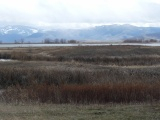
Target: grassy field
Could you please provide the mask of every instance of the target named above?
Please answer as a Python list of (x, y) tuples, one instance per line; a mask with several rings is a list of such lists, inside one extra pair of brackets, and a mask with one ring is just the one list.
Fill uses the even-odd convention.
[(75, 47), (52, 47), (32, 48), (33, 47), (25, 48), (4, 48), (0, 50), (0, 58), (4, 58), (20, 60), (25, 61), (31, 61), (35, 60), (36, 61), (57, 61), (62, 62), (67, 61), (71, 62), (72, 61), (90, 64), (99, 64), (124, 66), (137, 65), (155, 65), (159, 64), (160, 60), (160, 47), (156, 47), (138, 46), (77, 46)]
[(9, 48), (11, 49), (1, 48), (0, 53), (1, 58), (8, 59), (13, 59), (17, 61), (5, 62), (0, 62), (0, 88), (5, 90), (2, 95), (2, 100), (7, 102), (20, 101), (34, 101), (54, 103), (101, 103), (116, 102), (120, 103), (141, 102), (156, 101), (160, 100), (160, 87), (159, 89), (160, 81), (160, 51), (160, 47), (132, 46), (85, 46), (87, 47), (79, 46), (75, 47), (53, 47), (31, 48)]
[(88, 119), (86, 120), (95, 119), (103, 120), (110, 119), (117, 120), (122, 119), (126, 120), (131, 119), (148, 120), (152, 119), (155, 120), (160, 119), (160, 103), (159, 105), (160, 97), (160, 47), (134, 46), (78, 46), (76, 47), (62, 47), (22, 48), (0, 48), (0, 58), (5, 59), (13, 59), (14, 61), (0, 62), (0, 119), (68, 119), (75, 119), (79, 120)]
[(159, 120), (160, 118), (160, 104), (131, 104), (125, 105), (115, 104), (99, 105), (93, 104), (95, 105), (69, 105), (61, 104), (63, 105), (49, 104), (6, 104), (0, 103), (0, 119), (3, 120), (53, 120)]
[(33, 101), (59, 103), (101, 103), (116, 102), (120, 103), (122, 102), (126, 103), (131, 102), (135, 102), (156, 101), (160, 99), (160, 83), (159, 79), (160, 75), (160, 66), (114, 66), (100, 65), (79, 63), (73, 62), (74, 63), (66, 62), (62, 62), (30, 61), (17, 61), (15, 62), (5, 62), (0, 63), (0, 81), (1, 89), (5, 89), (5, 92), (3, 94), (3, 99), (8, 102), (17, 101)]

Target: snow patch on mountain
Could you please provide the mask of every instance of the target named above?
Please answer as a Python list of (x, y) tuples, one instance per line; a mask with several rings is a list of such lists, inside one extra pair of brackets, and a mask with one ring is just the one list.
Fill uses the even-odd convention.
[(0, 32), (2, 35), (7, 34), (17, 34), (30, 35), (38, 32), (40, 30), (37, 29), (25, 26), (6, 26), (1, 28), (0, 27)]
[(101, 41), (122, 41), (126, 39), (136, 39), (140, 38), (145, 39), (155, 39), (160, 40), (160, 27), (138, 27), (130, 25), (105, 25), (101, 26), (96, 26), (91, 28), (79, 29), (55, 29), (47, 31), (48, 30), (40, 30), (33, 27), (23, 26), (12, 26), (0, 27), (0, 41), (5, 42), (11, 42), (24, 40), (24, 42), (40, 42), (47, 38), (54, 40), (55, 39), (64, 39), (69, 40), (73, 39), (81, 41), (90, 41), (94, 40)]
[(33, 33), (38, 33), (38, 30), (36, 29), (31, 29)]

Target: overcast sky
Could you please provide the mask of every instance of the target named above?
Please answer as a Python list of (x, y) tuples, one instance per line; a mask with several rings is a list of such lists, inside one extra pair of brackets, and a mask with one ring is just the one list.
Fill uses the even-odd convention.
[(155, 26), (160, 26), (160, 0), (0, 0), (0, 25), (30, 25), (44, 27), (60, 27), (64, 28), (75, 27), (88, 27), (94, 25), (109, 24), (122, 23), (120, 24), (127, 23), (125, 24), (131, 23), (129, 24), (148, 26), (148, 25)]

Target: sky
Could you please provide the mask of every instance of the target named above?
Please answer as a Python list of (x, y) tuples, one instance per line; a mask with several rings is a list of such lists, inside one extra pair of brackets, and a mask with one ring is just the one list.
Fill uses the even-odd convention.
[(0, 26), (7, 25), (25, 25), (38, 27), (63, 28), (82, 28), (99, 25), (114, 24), (131, 24), (139, 26), (160, 26), (160, 0), (0, 0)]

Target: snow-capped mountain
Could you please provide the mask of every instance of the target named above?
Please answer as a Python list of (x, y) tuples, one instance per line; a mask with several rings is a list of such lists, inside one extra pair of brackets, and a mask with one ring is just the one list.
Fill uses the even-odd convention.
[(17, 41), (21, 39), (25, 39), (26, 37), (31, 35), (35, 33), (38, 33), (39, 31), (38, 29), (26, 26), (6, 26), (4, 27), (0, 27), (0, 40), (4, 42), (12, 42), (16, 40), (17, 40)]
[(103, 26), (98, 26), (90, 28), (84, 29), (56, 29), (48, 31), (42, 30), (37, 29), (37, 28), (25, 26), (12, 26), (0, 27), (0, 41), (4, 42), (3, 43), (19, 41), (23, 39), (24, 42), (41, 42), (45, 39), (47, 38), (54, 39), (62, 39), (62, 38), (67, 40), (74, 39), (81, 41), (121, 41), (127, 39), (135, 39), (139, 38), (144, 39), (156, 39), (160, 40), (160, 27), (138, 27), (130, 25), (105, 25)]
[(48, 38), (55, 39), (57, 38), (62, 39), (60, 38), (69, 39), (75, 39), (81, 41), (122, 41), (128, 39), (156, 39), (160, 40), (160, 27), (138, 27), (126, 24), (127, 25), (110, 25), (98, 26), (86, 29), (70, 29), (58, 30), (49, 31), (38, 33), (33, 34), (27, 38), (29, 38), (35, 40)]
[(37, 29), (25, 26), (6, 26), (1, 28), (0, 29), (0, 33), (3, 34), (13, 34), (13, 33), (25, 35), (30, 35), (34, 33), (37, 33), (39, 31)]

